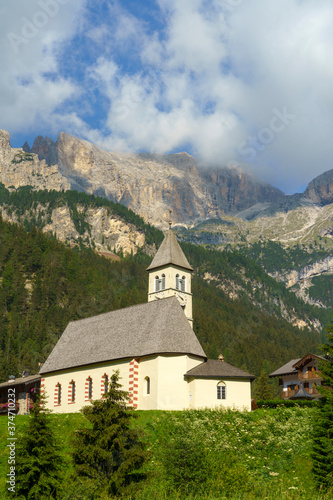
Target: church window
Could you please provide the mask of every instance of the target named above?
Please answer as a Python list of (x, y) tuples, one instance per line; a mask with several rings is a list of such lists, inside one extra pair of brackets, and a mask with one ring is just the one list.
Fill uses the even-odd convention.
[(85, 401), (90, 400), (92, 399), (93, 391), (93, 382), (91, 377), (89, 377), (86, 379), (85, 388)]
[(106, 394), (108, 392), (109, 380), (107, 375), (104, 375), (104, 394)]
[(186, 291), (186, 277), (184, 276), (180, 277), (180, 276), (178, 273), (176, 276), (176, 289), (181, 291), (184, 292)]
[(145, 377), (146, 387), (146, 395), (149, 395), (150, 393), (150, 377), (146, 376), (148, 377)]
[(157, 276), (155, 276), (155, 292), (157, 292), (165, 289), (165, 274), (162, 274), (161, 277)]
[(217, 385), (217, 399), (226, 399), (226, 387), (225, 383), (221, 381)]
[(56, 403), (57, 405), (61, 405), (61, 395), (62, 397), (61, 390), (61, 385), (59, 382), (56, 387), (56, 392), (57, 398)]
[(75, 394), (76, 390), (75, 383), (76, 382), (72, 381), (70, 383), (70, 402), (73, 403), (75, 402)]

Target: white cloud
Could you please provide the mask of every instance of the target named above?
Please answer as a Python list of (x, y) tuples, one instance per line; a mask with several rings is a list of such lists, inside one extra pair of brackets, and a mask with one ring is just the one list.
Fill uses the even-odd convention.
[(3, 49), (0, 54), (0, 63), (2, 75), (0, 79), (0, 110), (3, 128), (7, 128), (13, 133), (19, 131), (27, 131), (37, 123), (52, 124), (53, 119), (52, 115), (58, 106), (62, 104), (75, 93), (80, 93), (78, 87), (71, 78), (59, 75), (59, 62), (57, 58), (57, 52), (62, 44), (74, 34), (79, 14), (84, 5), (84, 1), (68, 0), (16, 0), (5, 7), (0, 18), (1, 45)]
[[(57, 134), (61, 128), (110, 149), (139, 150), (169, 152), (189, 145), (202, 163), (222, 165), (235, 161), (289, 192), (331, 167), (332, 149), (330, 135), (333, 123), (333, 67), (330, 60), (333, 49), (333, 5), (331, 0), (277, 0), (269, 2), (262, 0), (156, 0), (161, 10), (155, 25), (125, 9), (122, 2), (95, 2), (94, 9), (85, 11), (85, 0), (49, 0), (59, 2), (59, 12), (15, 53), (8, 39), (8, 32), (21, 33), (23, 17), (32, 21), (41, 4), (36, 1), (17, 0), (15, 6), (10, 4), (0, 22), (0, 28), (8, 48), (0, 54), (0, 63), (4, 69), (0, 78), (0, 109), (5, 120), (1, 127), (22, 130), (39, 122), (48, 123)], [(277, 131), (274, 110), (284, 111), (296, 116)], [(70, 56), (83, 70), (78, 76), (61, 65)], [(66, 44), (76, 34), (82, 36), (74, 54), (64, 51)], [(89, 118), (91, 111), (99, 111), (99, 121)], [(255, 156), (243, 152), (254, 148)], [(71, 106), (60, 107), (70, 99)]]

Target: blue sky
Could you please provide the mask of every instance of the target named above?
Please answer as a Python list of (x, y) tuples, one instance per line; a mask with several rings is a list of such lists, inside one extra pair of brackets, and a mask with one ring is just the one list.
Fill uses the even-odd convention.
[(289, 193), (303, 190), (307, 183), (321, 173), (332, 168), (333, 84), (333, 4), (331, 0), (173, 0), (85, 1), (81, 0), (16, 0), (0, 8), (1, 65), (0, 86), (0, 128), (10, 131), (12, 147), (20, 147), (27, 139), (31, 146), (36, 135), (51, 136), (55, 141), (61, 130), (85, 139), (107, 150), (169, 153), (184, 150), (196, 157), (202, 166), (237, 166), (254, 174)]

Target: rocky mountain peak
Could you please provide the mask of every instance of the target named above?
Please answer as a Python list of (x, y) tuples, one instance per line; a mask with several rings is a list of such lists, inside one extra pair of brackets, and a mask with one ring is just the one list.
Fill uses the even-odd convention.
[(309, 183), (303, 195), (318, 204), (325, 205), (333, 203), (333, 169), (332, 169), (318, 176)]
[(52, 139), (48, 137), (37, 136), (34, 141), (33, 145), (30, 152), (37, 154), (40, 161), (44, 159), (48, 166), (49, 165), (56, 165), (58, 162), (58, 155), (56, 145)]
[(27, 153), (30, 153), (31, 151), (31, 149), (27, 141), (26, 140), (23, 146), (22, 145), (22, 150)]

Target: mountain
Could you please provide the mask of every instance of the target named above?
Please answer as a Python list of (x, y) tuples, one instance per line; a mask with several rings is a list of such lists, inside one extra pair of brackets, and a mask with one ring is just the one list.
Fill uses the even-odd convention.
[(105, 197), (113, 201), (122, 203), (142, 216), (148, 223), (163, 227), (168, 219), (168, 211), (172, 208), (172, 216), (175, 223), (191, 224), (195, 221), (221, 216), (225, 213), (234, 213), (248, 208), (257, 203), (273, 203), (283, 198), (283, 192), (236, 168), (226, 168), (208, 169), (199, 168), (195, 159), (186, 153), (163, 155), (143, 153), (138, 154), (106, 152), (90, 143), (61, 132), (55, 144), (50, 138), (37, 137), (31, 149), (26, 143), (24, 148), (14, 149), (10, 147), (8, 132), (0, 131), (0, 180), (6, 187), (15, 186), (30, 185), (37, 189), (76, 190)]

